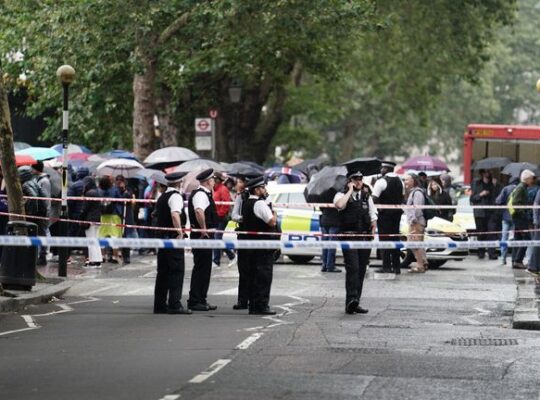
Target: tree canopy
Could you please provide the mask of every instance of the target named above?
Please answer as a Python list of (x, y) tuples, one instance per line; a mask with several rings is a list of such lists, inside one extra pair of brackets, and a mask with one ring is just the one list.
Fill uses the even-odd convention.
[[(24, 56), (4, 66), (13, 84), (12, 89), (17, 91), (16, 77), (24, 73), (30, 113), (36, 115), (47, 111), (60, 112), (61, 89), (55, 75), (56, 68), (63, 63), (74, 65), (78, 77), (73, 86), (70, 132), (74, 140), (89, 145), (96, 151), (114, 146), (133, 147), (142, 156), (158, 146), (178, 143), (192, 146), (194, 117), (206, 116), (210, 107), (218, 108), (217, 132), (218, 158), (225, 160), (251, 158), (261, 162), (268, 158), (272, 144), (313, 153), (323, 151), (332, 152), (339, 158), (365, 154), (400, 154), (408, 141), (426, 140), (439, 120), (436, 116), (453, 85), (476, 85), (486, 79), (489, 69), (483, 67), (498, 49), (510, 46), (496, 40), (496, 32), (513, 21), (515, 2), (504, 0), (474, 2), (463, 0), (439, 0), (414, 2), (385, 0), (230, 0), (218, 1), (170, 0), (112, 2), (103, 0), (20, 1), (2, 0), (0, 54), (14, 55), (18, 50)], [(241, 81), (243, 92), (241, 104), (233, 104), (227, 93), (232, 81)], [(53, 137), (59, 132), (59, 118), (52, 117), (46, 135)], [(328, 131), (337, 132), (335, 145), (328, 142)], [(154, 114), (159, 118), (159, 134), (154, 128)], [(516, 109), (508, 95), (507, 107)]]

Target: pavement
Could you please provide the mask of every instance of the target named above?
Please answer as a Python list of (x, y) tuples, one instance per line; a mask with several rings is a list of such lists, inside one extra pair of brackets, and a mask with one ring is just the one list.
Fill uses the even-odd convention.
[[(47, 304), (29, 305), (20, 313), (0, 313), (0, 343), (9, 344), (0, 347), (0, 394), (10, 399), (246, 399), (459, 399), (539, 399), (540, 385), (536, 372), (540, 366), (540, 333), (512, 328), (515, 323), (516, 285), (513, 271), (496, 263), (470, 257), (462, 262), (450, 262), (441, 269), (421, 275), (368, 273), (362, 305), (371, 311), (366, 315), (344, 315), (344, 274), (323, 274), (316, 263), (297, 265), (287, 262), (275, 265), (272, 304), (279, 313), (276, 317), (259, 317), (231, 309), (236, 293), (237, 273), (234, 267), (213, 270), (209, 301), (220, 306), (216, 312), (181, 316), (155, 315), (151, 313), (155, 272), (155, 257), (137, 257), (132, 264), (103, 271), (85, 271), (71, 279), (74, 283), (61, 299)], [(191, 261), (188, 253), (184, 292), (188, 292)]]

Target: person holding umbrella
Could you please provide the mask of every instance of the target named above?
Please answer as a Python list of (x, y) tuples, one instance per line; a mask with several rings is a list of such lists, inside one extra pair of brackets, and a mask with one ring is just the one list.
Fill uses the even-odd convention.
[[(363, 185), (363, 174), (358, 171), (348, 171), (347, 176), (347, 185), (345, 190), (336, 194), (333, 203), (339, 211), (341, 233), (347, 234), (361, 234), (355, 237), (344, 237), (343, 240), (370, 240), (375, 233), (377, 225), (377, 212), (368, 187)], [(364, 314), (369, 311), (359, 306), (366, 271), (370, 254), (370, 249), (344, 249), (343, 253), (346, 273), (346, 303), (345, 310), (347, 314)]]
[[(472, 193), (470, 199), (471, 205), (481, 206), (494, 205), (496, 196), (495, 187), (493, 183), (491, 172), (488, 170), (479, 170), (480, 177), (472, 183)], [(477, 235), (478, 240), (494, 240), (492, 234), (487, 233), (490, 229), (490, 212), (486, 209), (478, 208), (480, 209), (474, 209), (474, 215), (476, 230), (483, 233)], [(489, 260), (496, 260), (497, 256), (494, 248), (489, 248), (488, 251)], [(478, 258), (482, 260), (485, 256), (486, 248), (478, 248)]]
[[(190, 223), (192, 228), (191, 239), (210, 239), (214, 237), (211, 231), (216, 228), (218, 223), (218, 218), (215, 203), (213, 197), (213, 189), (215, 185), (214, 169), (207, 169), (198, 174), (196, 178), (200, 183), (199, 187), (192, 192), (188, 202), (188, 210)], [(194, 266), (192, 272), (191, 284), (188, 303), (188, 307), (194, 311), (204, 311), (217, 310), (216, 306), (207, 303), (207, 295), (210, 281), (212, 265), (212, 249), (193, 249)]]

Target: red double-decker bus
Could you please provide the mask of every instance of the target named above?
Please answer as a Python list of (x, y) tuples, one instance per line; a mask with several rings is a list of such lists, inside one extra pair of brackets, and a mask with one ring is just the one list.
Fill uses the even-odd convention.
[(540, 126), (472, 124), (469, 124), (467, 128), (467, 130), (464, 135), (464, 184), (470, 184), (472, 179), (472, 166), (474, 162), (489, 157), (506, 157), (516, 162), (528, 162), (536, 164), (540, 164)]

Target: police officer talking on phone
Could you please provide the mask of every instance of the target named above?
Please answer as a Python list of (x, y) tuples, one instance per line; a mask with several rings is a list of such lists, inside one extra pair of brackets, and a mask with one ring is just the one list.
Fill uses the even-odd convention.
[[(154, 308), (154, 314), (191, 314), (191, 310), (182, 308), (181, 299), (185, 267), (184, 260), (184, 248), (159, 248), (157, 256), (157, 273), (155, 285)], [(156, 204), (157, 223), (158, 227), (175, 228), (161, 231), (160, 230), (161, 238), (168, 239), (180, 239), (184, 238), (183, 226), (185, 225), (186, 219), (183, 211), (184, 207), (184, 201), (180, 191), (180, 187), (182, 183), (182, 178), (187, 174), (182, 172), (178, 172), (165, 175), (168, 186), (167, 190), (161, 195)]]
[[(368, 186), (364, 186), (362, 172), (348, 171), (347, 176), (348, 182), (345, 191), (336, 193), (333, 203), (339, 211), (340, 227), (340, 232), (348, 236), (342, 236), (342, 241), (358, 241), (371, 240), (376, 231), (377, 221), (377, 212)], [(345, 310), (347, 314), (364, 314), (369, 311), (359, 306), (364, 280), (371, 251), (370, 249), (344, 249), (343, 254), (346, 273), (346, 302)]]

